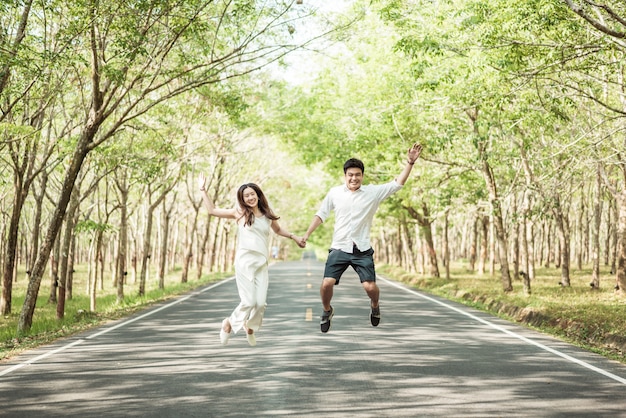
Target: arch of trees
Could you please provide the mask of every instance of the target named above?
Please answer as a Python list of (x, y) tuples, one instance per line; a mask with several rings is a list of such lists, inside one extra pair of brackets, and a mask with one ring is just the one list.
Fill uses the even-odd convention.
[[(245, 80), (258, 69), (273, 65), (293, 50), (304, 47), (334, 28), (327, 25), (297, 41), (292, 37), (296, 26), (316, 11), (293, 1), (275, 2), (192, 0), (182, 2), (166, 0), (134, 1), (15, 1), (3, 2), (0, 8), (0, 153), (2, 174), (2, 293), (0, 311), (6, 315), (12, 311), (12, 288), (20, 265), (27, 271), (28, 286), (19, 319), (18, 333), (29, 331), (46, 268), (51, 269), (50, 301), (58, 303), (58, 316), (63, 317), (65, 298), (71, 297), (73, 263), (88, 261), (93, 310), (96, 304), (96, 289), (102, 285), (105, 268), (111, 272), (121, 300), (128, 274), (137, 274), (142, 293), (149, 261), (159, 263), (159, 278), (171, 264), (183, 265), (183, 282), (194, 259), (199, 267), (228, 269), (227, 249), (234, 239), (225, 225), (199, 220), (199, 203), (191, 177), (200, 169), (209, 171), (216, 200), (223, 201), (234, 181), (235, 167), (245, 129)], [(225, 255), (204, 260), (208, 245)], [(238, 174), (252, 176), (258, 171), (247, 169)], [(158, 236), (151, 230), (158, 224)]]
[(424, 143), (426, 151), (421, 166), (415, 168), (413, 178), (380, 218), (376, 244), (379, 259), (434, 276), (449, 274), (450, 260), (463, 260), (473, 272), (497, 271), (502, 291), (511, 292), (513, 279), (522, 278), (525, 292), (529, 294), (536, 267), (551, 266), (560, 269), (560, 285), (569, 286), (572, 266), (592, 265), (590, 289), (600, 288), (600, 265), (606, 265), (612, 276), (601, 285), (626, 292), (626, 154), (624, 61), (626, 28), (626, 10), (622, 2), (560, 1), (481, 1), (463, 0), (444, 2), (394, 0), (377, 2), (345, 41), (349, 46), (335, 55), (313, 85), (298, 86), (274, 97), (274, 129), (310, 162), (324, 162), (330, 173), (340, 173), (339, 163), (354, 154), (370, 164), (369, 180), (387, 180), (397, 173), (403, 152), (413, 140)]
[[(626, 9), (622, 3), (557, 0), (355, 1), (352, 9), (343, 9), (330, 29), (316, 25), (300, 31), (300, 23), (314, 17), (315, 10), (300, 2), (210, 1), (20, 1), (3, 2), (0, 9), (0, 202), (2, 294), (0, 312), (12, 312), (12, 288), (20, 269), (27, 273), (28, 286), (18, 325), (20, 334), (30, 329), (42, 281), (62, 318), (65, 300), (71, 297), (74, 265), (86, 264), (92, 311), (97, 309), (98, 290), (112, 282), (121, 300), (128, 280), (139, 283), (140, 295), (149, 280), (161, 281), (168, 270), (179, 267), (182, 282), (208, 271), (227, 271), (231, 266), (235, 238), (228, 223), (203, 216), (194, 176), (202, 170), (210, 180), (210, 191), (221, 206), (233, 204), (233, 189), (242, 180), (259, 182), (294, 230), (306, 228), (330, 180), (340, 181), (342, 161), (355, 155), (365, 161), (367, 180), (384, 181), (396, 175), (408, 147), (415, 139), (425, 144), (425, 155), (406, 187), (379, 210), (373, 239), (378, 259), (424, 275), (449, 276), (451, 262), (461, 260), (474, 272), (496, 274), (502, 291), (511, 291), (513, 280), (521, 276), (527, 294), (537, 266), (558, 267), (562, 286), (570, 286), (570, 269), (592, 264), (591, 289), (610, 286), (626, 292), (626, 162), (624, 56), (626, 48)], [(300, 84), (274, 80), (264, 69), (286, 64), (294, 52), (321, 38), (330, 40), (322, 54), (297, 55)], [(322, 246), (328, 243), (329, 228), (322, 228), (309, 242)], [(600, 265), (608, 265), (612, 275), (607, 284), (600, 276)]]

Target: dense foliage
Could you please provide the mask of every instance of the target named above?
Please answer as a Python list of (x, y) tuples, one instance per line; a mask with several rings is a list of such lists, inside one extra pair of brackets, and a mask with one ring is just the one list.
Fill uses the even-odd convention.
[[(553, 264), (561, 269), (561, 286), (570, 286), (571, 265), (594, 264), (590, 287), (599, 288), (599, 263), (609, 264), (612, 277), (602, 285), (622, 290), (626, 287), (626, 218), (624, 108), (624, 5), (618, 2), (608, 3), (549, 1), (374, 1), (359, 26), (344, 42), (348, 46), (337, 53), (314, 83), (300, 86), (273, 99), (280, 104), (273, 116), (276, 128), (308, 161), (324, 163), (332, 173), (346, 156), (355, 154), (373, 166), (373, 181), (396, 174), (403, 151), (413, 141), (423, 142), (427, 151), (417, 179), (410, 183), (381, 225), (379, 248), (386, 254), (418, 253), (417, 257), (395, 256), (386, 258), (409, 268), (439, 274), (438, 257), (446, 266), (449, 257), (467, 260), (472, 270), (499, 265), (502, 290), (511, 291), (513, 280), (523, 278), (525, 293), (529, 294), (536, 266)], [(410, 225), (418, 224), (418, 234)]]

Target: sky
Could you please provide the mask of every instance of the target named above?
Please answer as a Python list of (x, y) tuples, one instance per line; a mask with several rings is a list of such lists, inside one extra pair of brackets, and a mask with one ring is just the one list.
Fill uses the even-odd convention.
[[(323, 19), (327, 17), (332, 20), (339, 18), (348, 11), (350, 6), (355, 3), (355, 0), (302, 0), (302, 6), (294, 5), (294, 7), (303, 7), (303, 11), (310, 8), (316, 10), (316, 16), (304, 18), (293, 25), (295, 30), (292, 35), (294, 42), (301, 43), (308, 39), (315, 33), (321, 31), (318, 19)], [(318, 64), (321, 57), (319, 52), (308, 50), (301, 50), (290, 53), (284, 60), (288, 67), (277, 67), (273, 69), (274, 75), (279, 77), (292, 84), (304, 84), (309, 80), (313, 79), (321, 68)], [(327, 42), (316, 42), (315, 48), (324, 48), (324, 54), (331, 55), (333, 49), (338, 49), (338, 45), (333, 45)]]

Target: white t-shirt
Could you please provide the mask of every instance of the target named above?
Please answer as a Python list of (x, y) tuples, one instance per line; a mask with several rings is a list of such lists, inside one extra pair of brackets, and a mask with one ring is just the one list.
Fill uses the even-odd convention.
[(322, 203), (320, 208), (316, 214), (323, 222), (330, 216), (331, 211), (335, 211), (335, 219), (334, 230), (331, 248), (341, 250), (348, 253), (352, 253), (354, 243), (360, 251), (365, 251), (371, 248), (370, 237), (370, 231), (374, 216), (381, 202), (388, 197), (403, 187), (394, 180), (380, 185), (363, 185), (357, 190), (352, 192), (344, 185), (331, 188)]

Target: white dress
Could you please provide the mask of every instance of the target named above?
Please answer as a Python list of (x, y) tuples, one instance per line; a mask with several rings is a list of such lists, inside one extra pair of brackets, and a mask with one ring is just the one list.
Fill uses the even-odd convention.
[(266, 307), (267, 293), (269, 284), (268, 269), (270, 221), (265, 216), (257, 217), (252, 225), (245, 225), (245, 219), (238, 220), (238, 241), (235, 259), (235, 272), (238, 291), (240, 298), (240, 303), (230, 315), (229, 320), (234, 334), (244, 327), (257, 331), (261, 326)]

